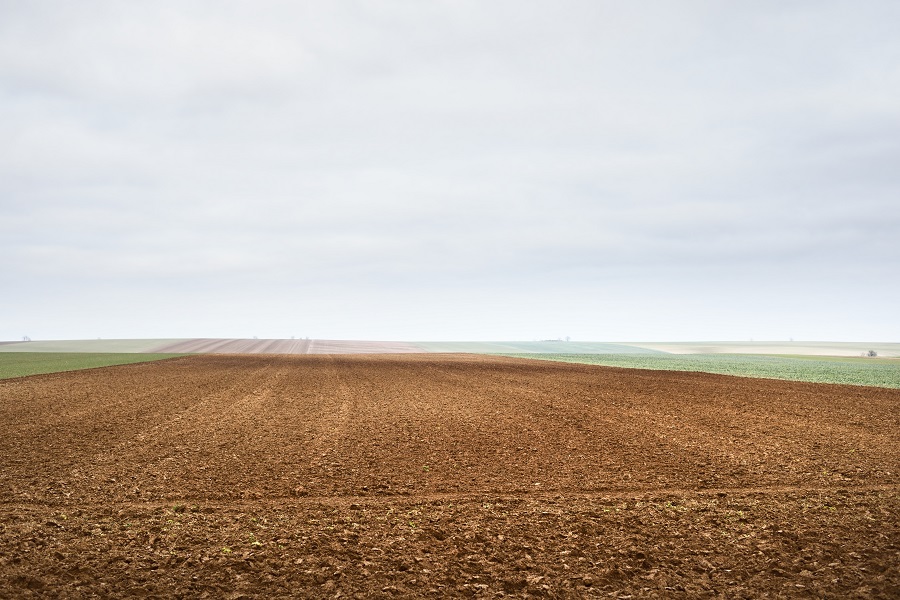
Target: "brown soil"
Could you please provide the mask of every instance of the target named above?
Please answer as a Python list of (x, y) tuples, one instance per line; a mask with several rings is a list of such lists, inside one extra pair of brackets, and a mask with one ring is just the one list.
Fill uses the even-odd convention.
[(632, 370), (470, 355), (417, 354), (353, 356), (200, 355), (157, 362), (0, 381), (0, 597), (427, 597), (512, 595), (522, 597), (900, 597), (900, 390), (736, 378), (709, 374)]

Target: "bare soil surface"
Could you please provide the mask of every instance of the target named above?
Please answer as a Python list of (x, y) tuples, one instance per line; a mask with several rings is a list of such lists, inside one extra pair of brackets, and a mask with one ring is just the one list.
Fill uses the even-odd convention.
[(172, 597), (205, 598), (298, 597), (746, 597), (900, 597), (900, 390), (739, 378), (699, 373), (647, 371), (469, 355), (209, 355), (0, 381), (0, 597)]

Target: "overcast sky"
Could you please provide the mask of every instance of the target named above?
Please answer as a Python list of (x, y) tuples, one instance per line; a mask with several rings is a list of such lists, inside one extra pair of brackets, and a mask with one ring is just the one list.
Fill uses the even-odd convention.
[(525, 340), (563, 337), (596, 341), (757, 340), (900, 341), (900, 1), (433, 1), (76, 2), (0, 0), (0, 338), (291, 337), (402, 340)]

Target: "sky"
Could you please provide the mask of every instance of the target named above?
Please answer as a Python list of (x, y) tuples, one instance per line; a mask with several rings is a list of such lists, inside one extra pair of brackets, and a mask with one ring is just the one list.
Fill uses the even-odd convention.
[(233, 337), (399, 340), (524, 340), (561, 338), (598, 341), (751, 340), (900, 341), (900, 2), (887, 1), (482, 1), (107, 1), (0, 1), (0, 340), (45, 339)]

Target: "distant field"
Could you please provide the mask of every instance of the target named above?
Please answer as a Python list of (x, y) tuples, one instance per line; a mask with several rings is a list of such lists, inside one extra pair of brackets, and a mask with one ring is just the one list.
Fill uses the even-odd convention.
[(508, 341), (504, 342), (414, 342), (425, 352), (453, 353), (460, 352), (482, 354), (522, 353), (575, 354), (661, 354), (665, 351), (648, 348), (634, 344), (625, 344), (594, 342), (539, 341), (527, 341), (521, 342)]
[(505, 356), (608, 366), (657, 370), (687, 371), (810, 382), (861, 385), (900, 389), (900, 360), (894, 359), (802, 356), (749, 355), (729, 354), (584, 354), (512, 353)]
[(271, 339), (193, 338), (194, 339), (71, 340), (12, 342), (0, 344), (0, 352), (85, 352), (108, 353), (175, 353), (220, 354), (225, 353), (248, 354), (355, 354), (378, 353), (465, 353), (488, 354), (508, 353), (625, 354), (643, 353), (656, 354), (664, 351), (641, 347), (637, 345), (594, 342), (538, 341), (460, 342), (413, 342), (309, 339)]
[(424, 351), (415, 344), (402, 342), (335, 340), (287, 339), (226, 339), (202, 338), (200, 339), (184, 340), (156, 347), (155, 352), (168, 352), (210, 354), (358, 354), (381, 353), (420, 353)]
[(49, 340), (3, 343), (0, 347), (0, 353), (15, 352), (89, 353), (159, 353), (158, 348), (183, 341), (178, 339), (96, 339), (94, 340)]
[(744, 354), (826, 356), (857, 357), (870, 351), (876, 351), (879, 357), (900, 358), (900, 343), (870, 342), (828, 342), (806, 341), (758, 341), (752, 342), (716, 341), (706, 342), (652, 342), (629, 344), (673, 354)]
[(14, 342), (0, 342), (0, 353), (44, 352), (141, 353), (165, 354), (169, 353), (184, 354), (357, 354), (380, 353), (420, 353), (428, 352), (416, 344), (408, 342), (302, 339), (181, 338), (183, 339), (71, 340)]
[(0, 353), (0, 379), (86, 369), (99, 367), (147, 362), (180, 356), (180, 354), (146, 354), (132, 353), (128, 354), (108, 353), (62, 353), (40, 352), (17, 352), (13, 353)]
[(123, 339), (55, 340), (19, 342), (0, 342), (0, 353), (13, 352), (166, 353), (213, 354), (350, 354), (385, 353), (460, 353), (493, 354), (523, 353), (580, 355), (584, 354), (629, 355), (675, 354), (680, 355), (734, 354), (856, 357), (874, 350), (879, 357), (900, 358), (900, 343), (838, 342), (783, 342), (773, 341), (745, 342), (624, 342), (619, 343), (551, 340), (537, 341), (433, 341), (423, 342), (307, 339), (180, 338), (176, 339)]

